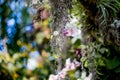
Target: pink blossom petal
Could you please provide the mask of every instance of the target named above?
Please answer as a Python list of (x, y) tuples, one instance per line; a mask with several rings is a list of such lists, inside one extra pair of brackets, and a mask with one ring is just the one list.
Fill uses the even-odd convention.
[(75, 64), (73, 63), (72, 62), (70, 70), (75, 70), (76, 68)]
[(66, 70), (63, 69), (59, 74), (59, 77), (64, 79), (67, 74)]
[(69, 23), (67, 23), (64, 30), (62, 31), (65, 36), (70, 36), (74, 37), (79, 34), (79, 29), (71, 24)]

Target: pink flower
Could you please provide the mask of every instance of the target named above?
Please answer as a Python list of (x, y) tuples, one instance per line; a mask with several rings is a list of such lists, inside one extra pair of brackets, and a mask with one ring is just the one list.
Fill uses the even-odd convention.
[(73, 37), (79, 34), (79, 29), (75, 26), (69, 23), (67, 23), (65, 27), (66, 28), (62, 30), (64, 31), (62, 31), (65, 36), (72, 36)]
[(71, 63), (70, 71), (71, 70), (75, 70), (76, 68), (75, 64), (73, 63)]
[(68, 28), (63, 30), (64, 37), (65, 36), (70, 36), (74, 37), (74, 36), (76, 33), (76, 29), (74, 27), (70, 27)]
[(69, 57), (66, 61), (65, 67), (67, 71), (71, 70), (75, 70), (76, 68), (80, 66), (80, 62), (79, 62), (75, 59), (71, 62)]
[(69, 58), (66, 60), (65, 67), (56, 75), (51, 74), (49, 78), (49, 80), (60, 80), (65, 79), (66, 76), (68, 71), (73, 70), (74, 70), (78, 67), (80, 66), (80, 62), (78, 62), (75, 58), (71, 63), (70, 58)]
[(63, 70), (58, 74), (60, 78), (63, 78), (64, 79), (67, 74), (67, 70), (64, 68), (65, 69), (61, 69)]

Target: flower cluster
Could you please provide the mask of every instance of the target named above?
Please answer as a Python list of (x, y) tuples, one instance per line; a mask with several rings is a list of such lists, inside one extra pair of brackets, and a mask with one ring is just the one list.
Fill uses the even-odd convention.
[(16, 23), (14, 18), (11, 19), (8, 19), (7, 21), (7, 25), (6, 29), (8, 37), (8, 39), (7, 43), (10, 44), (12, 41), (17, 31), (16, 30), (16, 25), (15, 27)]
[(68, 71), (74, 70), (78, 67), (79, 67), (81, 63), (79, 62), (75, 59), (71, 62), (70, 58), (69, 58), (66, 60), (65, 67), (56, 75), (51, 74), (49, 78), (49, 80), (58, 80), (65, 79), (66, 76)]

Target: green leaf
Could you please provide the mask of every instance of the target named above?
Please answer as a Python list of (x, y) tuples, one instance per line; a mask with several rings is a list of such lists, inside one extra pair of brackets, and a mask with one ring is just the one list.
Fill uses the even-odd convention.
[(99, 65), (101, 66), (105, 66), (104, 60), (103, 59), (99, 59), (98, 62)]
[(113, 69), (120, 65), (120, 60), (118, 58), (114, 57), (113, 59), (107, 60), (107, 64), (106, 65), (108, 69)]
[(87, 67), (88, 67), (88, 63), (89, 65), (88, 61), (89, 60), (85, 61), (84, 66)]

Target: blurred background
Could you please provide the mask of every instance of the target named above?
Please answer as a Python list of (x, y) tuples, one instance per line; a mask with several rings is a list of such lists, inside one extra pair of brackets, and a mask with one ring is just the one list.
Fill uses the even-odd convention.
[[(49, 24), (50, 26), (49, 19), (49, 10), (50, 8), (46, 0), (44, 0), (44, 4), (40, 4), (38, 0), (33, 0), (29, 1), (23, 0), (0, 0), (0, 78), (3, 80), (46, 80), (49, 76), (49, 75), (54, 68), (53, 63), (54, 65), (54, 55), (50, 54), (50, 48), (49, 43), (50, 35), (50, 31)], [(38, 3), (39, 5), (36, 4)]]

